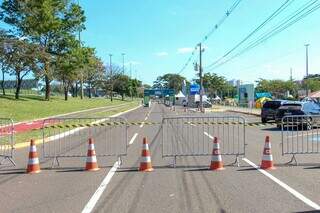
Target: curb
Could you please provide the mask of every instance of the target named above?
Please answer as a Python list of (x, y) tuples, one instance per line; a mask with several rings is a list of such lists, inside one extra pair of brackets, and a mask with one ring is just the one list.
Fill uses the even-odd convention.
[[(140, 108), (143, 105), (140, 105), (136, 107), (122, 112), (120, 112), (116, 114), (109, 116), (112, 117), (117, 117), (123, 114), (125, 114), (129, 112), (133, 111)], [(24, 148), (29, 147), (30, 143), (31, 142), (23, 142), (21, 143), (15, 144), (13, 148), (16, 149), (20, 149)], [(42, 139), (35, 139), (34, 141), (36, 145), (38, 145), (44, 142), (43, 141)], [(45, 140), (44, 143), (46, 143), (50, 141), (51, 140)]]

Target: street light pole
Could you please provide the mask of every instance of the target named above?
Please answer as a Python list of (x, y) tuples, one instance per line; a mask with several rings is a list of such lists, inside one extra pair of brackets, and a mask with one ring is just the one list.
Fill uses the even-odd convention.
[[(306, 50), (306, 79), (308, 79), (308, 78), (309, 70), (308, 72), (309, 67), (308, 62), (309, 64), (308, 59), (308, 48), (310, 44), (305, 44)], [(306, 81), (306, 95), (308, 98), (309, 93), (308, 95), (308, 85)]]
[(110, 97), (111, 103), (113, 100), (113, 82), (112, 67), (112, 54), (109, 54), (109, 58), (110, 62), (109, 61), (110, 76), (111, 91)]
[(122, 53), (122, 58), (123, 66), (122, 73), (124, 76), (125, 71), (124, 60), (125, 53)]
[(203, 84), (202, 71), (203, 73), (202, 66), (202, 46), (200, 42), (199, 44), (199, 48), (200, 50), (199, 55), (200, 53), (199, 60), (199, 69), (200, 85), (200, 111), (203, 112)]

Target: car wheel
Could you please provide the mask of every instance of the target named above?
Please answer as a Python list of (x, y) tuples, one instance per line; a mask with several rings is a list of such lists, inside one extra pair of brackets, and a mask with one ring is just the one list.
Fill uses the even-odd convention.
[(267, 123), (267, 119), (265, 118), (261, 118), (261, 122), (263, 123)]

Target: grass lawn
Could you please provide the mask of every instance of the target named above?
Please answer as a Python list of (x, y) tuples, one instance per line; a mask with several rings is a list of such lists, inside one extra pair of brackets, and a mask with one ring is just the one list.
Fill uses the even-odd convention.
[(41, 118), (55, 115), (69, 113), (71, 112), (93, 108), (109, 106), (113, 106), (121, 104), (128, 103), (128, 107), (130, 108), (138, 105), (138, 100), (136, 99), (132, 101), (130, 100), (123, 101), (115, 99), (111, 103), (110, 99), (100, 98), (91, 98), (93, 99), (86, 98), (82, 100), (79, 98), (75, 98), (69, 97), (69, 101), (64, 101), (63, 97), (57, 96), (51, 97), (51, 101), (44, 101), (43, 97), (34, 95), (27, 95), (21, 96), (20, 100), (15, 100), (13, 95), (8, 95), (4, 96), (0, 95), (0, 117), (5, 118), (11, 118), (16, 122), (28, 120), (32, 120), (37, 118)]
[[(130, 109), (135, 107), (139, 105), (139, 102), (137, 101), (131, 101), (133, 102), (128, 102), (128, 104), (123, 106), (119, 106), (119, 107), (115, 109), (111, 109), (107, 111), (103, 112), (95, 113), (88, 113), (88, 117), (98, 117), (99, 119), (113, 115)], [(14, 137), (15, 138), (15, 142), (16, 144), (30, 141), (30, 139), (42, 139), (43, 133), (41, 129), (39, 130), (40, 129), (36, 130), (33, 130), (28, 132), (20, 133), (16, 133)], [(66, 131), (70, 131), (70, 129), (66, 128), (62, 128), (64, 129), (60, 129), (61, 132)], [(77, 122), (75, 121), (70, 120), (69, 123), (70, 124), (77, 124)], [(45, 131), (45, 137), (48, 137), (53, 135), (47, 135), (48, 131)], [(124, 102), (120, 102), (118, 103), (122, 103)]]

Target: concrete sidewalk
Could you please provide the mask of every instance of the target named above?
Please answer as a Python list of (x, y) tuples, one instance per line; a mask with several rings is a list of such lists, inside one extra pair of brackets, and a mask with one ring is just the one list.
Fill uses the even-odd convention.
[(234, 112), (238, 112), (250, 115), (253, 115), (260, 116), (261, 112), (261, 109), (252, 108), (248, 108), (233, 106), (226, 106), (218, 105), (214, 105), (212, 109), (213, 111), (218, 110)]

